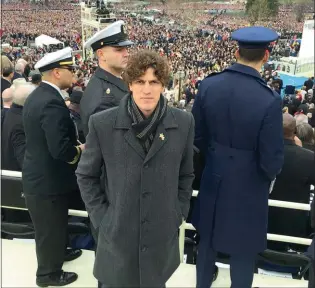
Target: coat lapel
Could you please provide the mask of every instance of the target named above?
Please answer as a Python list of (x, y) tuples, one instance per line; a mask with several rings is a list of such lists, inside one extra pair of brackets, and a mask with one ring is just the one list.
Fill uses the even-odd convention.
[(128, 95), (126, 95), (121, 101), (117, 111), (117, 116), (114, 125), (114, 129), (119, 129), (126, 130), (124, 137), (127, 142), (144, 161), (145, 164), (147, 162), (157, 154), (159, 150), (163, 147), (168, 140), (169, 134), (168, 129), (177, 129), (178, 127), (175, 117), (171, 109), (168, 106), (167, 109), (166, 114), (161, 123), (158, 125), (153, 143), (147, 155), (145, 155), (144, 149), (139, 141), (136, 137), (135, 133), (132, 129), (132, 122), (127, 112)]
[(135, 133), (132, 129), (131, 127), (124, 135), (125, 139), (128, 143), (138, 154), (142, 159), (145, 159), (145, 154), (144, 149), (141, 144), (139, 140), (136, 138)]
[(136, 137), (131, 125), (132, 123), (127, 111), (127, 107), (128, 95), (126, 95), (121, 101), (117, 111), (117, 116), (114, 124), (114, 128), (117, 129), (125, 130), (126, 131), (124, 135), (124, 137), (127, 142), (137, 153), (142, 159), (145, 159), (145, 153), (143, 148), (140, 143), (140, 142)]
[(159, 151), (167, 142), (169, 137), (169, 133), (168, 130), (171, 129), (177, 129), (178, 127), (175, 117), (172, 112), (172, 111), (168, 106), (167, 109), (166, 114), (164, 118), (157, 128), (153, 143), (145, 159), (145, 163), (147, 162), (156, 155)]
[(168, 140), (168, 134), (162, 122), (158, 127), (152, 144), (150, 149), (146, 157), (144, 162), (146, 163), (147, 162), (156, 155), (156, 154), (164, 145)]

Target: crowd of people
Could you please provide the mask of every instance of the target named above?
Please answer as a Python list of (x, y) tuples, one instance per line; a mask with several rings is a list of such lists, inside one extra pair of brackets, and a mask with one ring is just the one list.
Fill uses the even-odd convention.
[[(274, 29), (267, 29), (258, 37), (268, 36), (267, 46), (255, 48), (262, 53), (252, 57), (250, 49), (241, 49), (242, 37), (235, 36), (235, 30), (249, 25), (247, 18), (239, 14), (244, 10), (244, 4), (186, 4), (178, 9), (172, 4), (147, 6), (147, 10), (154, 9), (159, 10), (157, 21), (119, 11), (131, 8), (123, 3), (114, 9), (117, 18), (124, 20), (128, 28), (128, 39), (120, 39), (124, 24), (118, 22), (105, 33), (103, 39), (95, 39), (91, 30), (90, 38), (94, 56), (85, 58), (75, 51), (84, 49), (80, 24), (80, 7), (69, 1), (56, 1), (52, 4), (6, 1), (2, 20), (1, 39), (3, 44), (1, 60), (2, 148), (2, 169), (22, 171), (28, 208), (37, 234), (38, 258), (37, 285), (57, 284), (61, 286), (76, 281), (76, 273), (60, 271), (63, 261), (70, 261), (80, 257), (81, 252), (76, 249), (64, 251), (64, 233), (58, 227), (67, 225), (67, 208), (61, 200), (57, 209), (65, 218), (59, 220), (48, 202), (32, 194), (34, 190), (41, 196), (61, 190), (67, 194), (71, 183), (71, 197), (79, 191), (92, 220), (91, 228), (104, 230), (100, 236), (99, 251), (106, 245), (102, 235), (109, 235), (112, 230), (102, 227), (104, 204), (118, 198), (129, 210), (118, 212), (125, 216), (135, 210), (131, 203), (143, 207), (152, 185), (156, 195), (178, 176), (173, 168), (171, 174), (162, 171), (164, 177), (162, 182), (158, 179), (155, 187), (150, 180), (154, 175), (145, 174), (150, 165), (139, 166), (139, 157), (151, 157), (159, 167), (180, 167), (179, 185), (182, 195), (180, 207), (176, 206), (175, 225), (162, 233), (166, 238), (181, 225), (182, 216), (189, 219), (189, 195), (193, 177), (193, 123), (195, 118), (197, 134), (213, 126), (216, 130), (207, 131), (226, 143), (214, 142), (210, 153), (216, 150), (221, 156), (213, 162), (216, 175), (199, 180), (212, 187), (221, 181), (218, 159), (227, 165), (246, 166), (240, 175), (248, 180), (247, 192), (240, 188), (247, 182), (234, 177), (235, 171), (226, 173), (232, 182), (224, 180), (230, 206), (224, 202), (218, 210), (210, 212), (223, 223), (227, 212), (231, 214), (222, 231), (218, 226), (212, 228), (220, 235), (224, 249), (263, 250), (262, 240), (268, 230), (266, 209), (270, 183), (277, 177), (270, 199), (306, 203), (310, 201), (310, 184), (314, 185), (315, 118), (314, 77), (310, 77), (300, 89), (285, 87), (275, 68), (268, 60), (283, 56), (288, 48), (292, 54), (298, 54), (303, 24), (295, 21), (292, 8), (281, 6), (277, 18), (257, 23)], [(280, 212), (270, 209), (268, 232), (306, 238), (311, 231), (309, 214)], [(125, 261), (123, 278), (108, 272), (117, 255), (98, 252), (95, 274), (101, 283), (138, 283), (143, 263), (130, 274)], [(130, 251), (136, 255), (147, 252), (148, 247), (140, 241), (135, 229), (130, 235), (135, 238), (134, 246), (116, 239), (114, 247), (128, 251), (121, 256), (124, 260)], [(42, 34), (54, 37), (73, 49), (56, 47), (34, 47), (34, 39)], [(216, 255), (214, 250), (208, 260), (199, 257), (209, 272), (196, 275), (205, 282), (199, 287), (209, 287)], [(142, 200), (137, 202), (135, 197), (124, 198), (125, 186), (138, 192), (140, 176), (144, 178)], [(268, 247), (282, 252), (293, 251), (305, 252), (305, 247), (288, 244), (274, 245)], [(103, 199), (98, 186), (103, 177), (108, 172), (110, 199)], [(156, 277), (156, 287), (162, 287), (179, 260), (174, 255), (173, 265), (165, 275)], [(152, 90), (158, 100), (152, 107), (140, 95), (144, 89)], [(237, 194), (245, 198), (238, 205), (256, 204), (257, 209), (243, 209), (243, 213), (236, 213)], [(115, 109), (110, 110), (111, 121), (102, 120), (103, 114), (93, 114), (118, 105), (121, 112), (116, 119)], [(242, 273), (237, 273), (233, 280), (241, 281), (238, 287), (250, 287), (252, 278), (242, 279)], [(195, 144), (200, 151), (209, 144), (204, 137), (196, 136)], [(130, 116), (133, 124), (130, 134), (117, 134), (117, 130), (126, 128)], [(158, 157), (149, 151), (156, 140), (163, 153)], [(57, 245), (61, 247), (55, 255), (46, 255), (46, 247)], [(176, 250), (178, 241), (174, 238), (164, 260)], [(118, 163), (107, 167), (105, 172), (101, 171), (100, 158), (105, 158), (104, 163)], [(126, 184), (121, 185), (116, 179), (126, 170)], [(48, 172), (39, 181), (44, 189), (40, 189), (33, 176)], [(45, 214), (54, 224), (52, 228), (45, 224), (41, 217)], [(130, 144), (128, 163), (123, 144), (125, 140)], [(234, 228), (239, 240), (236, 245), (234, 239), (227, 237)], [(295, 173), (295, 155), (303, 168)], [(232, 125), (239, 134), (226, 137)], [(253, 190), (262, 192), (254, 199), (248, 200)], [(180, 133), (174, 138), (169, 137), (167, 146), (162, 144), (171, 133)], [(157, 219), (141, 219), (141, 227)], [(189, 139), (187, 143), (175, 141), (184, 135)], [(111, 142), (95, 135), (111, 135)], [(162, 205), (166, 199), (160, 196), (152, 202), (157, 201)], [(52, 264), (54, 260), (59, 268), (57, 277)], [(262, 168), (252, 167), (253, 157)], [(121, 46), (111, 46), (114, 36)], [(235, 257), (234, 267), (244, 267)], [(67, 138), (67, 152), (60, 149)], [(124, 230), (125, 221), (120, 219), (119, 229)], [(104, 277), (102, 261), (108, 266)], [(171, 184), (170, 193), (179, 193)], [(260, 77), (256, 67), (257, 63), (261, 64)], [(231, 103), (238, 109), (232, 109), (225, 103)], [(37, 144), (39, 149), (32, 155), (32, 150)], [(260, 149), (261, 157), (256, 157), (256, 149)], [(51, 233), (48, 245), (45, 233)], [(163, 270), (166, 263), (162, 262), (158, 270)], [(177, 117), (171, 118), (167, 111), (171, 111)], [(56, 54), (45, 55), (53, 50), (60, 52)], [(119, 123), (113, 128), (114, 117)], [(232, 137), (237, 144), (232, 149)], [(283, 224), (287, 216), (291, 223)], [(278, 94), (285, 94), (282, 102)], [(235, 226), (233, 217), (239, 217)], [(238, 233), (237, 229), (243, 229), (245, 233)], [(211, 88), (211, 98), (206, 85)], [(265, 167), (261, 158), (267, 159)], [(48, 148), (45, 141), (37, 140), (47, 138)], [(232, 91), (237, 99), (231, 99)], [(246, 165), (238, 161), (246, 159)], [(41, 159), (49, 159), (43, 165)], [(295, 189), (300, 189), (301, 193), (297, 195)], [(157, 273), (154, 268), (148, 274)], [(165, 213), (175, 210), (166, 208)], [(202, 248), (208, 254), (209, 248)], [(254, 218), (254, 222), (244, 220)], [(174, 151), (187, 151), (181, 154)], [(283, 113), (281, 126), (281, 107)]]
[[(127, 23), (133, 39), (139, 48), (147, 47), (159, 51), (170, 58), (173, 74), (184, 68), (187, 78), (198, 78), (202, 73), (207, 75), (211, 72), (220, 71), (230, 65), (234, 59), (234, 53), (235, 44), (230, 41), (230, 33), (239, 27), (250, 25), (248, 21), (244, 15), (237, 15), (244, 10), (244, 4), (186, 4), (178, 9), (171, 3), (167, 5), (152, 5), (146, 8), (148, 11), (153, 8), (164, 12), (158, 17), (163, 23), (175, 19), (175, 25), (158, 25), (154, 22), (142, 21), (138, 18), (133, 18), (124, 14), (124, 19)], [(15, 58), (28, 53), (33, 59), (30, 64), (34, 63), (46, 52), (33, 47), (34, 39), (40, 35), (45, 34), (56, 38), (66, 45), (78, 50), (82, 50), (81, 31), (80, 7), (69, 2), (65, 1), (54, 2), (46, 6), (42, 2), (31, 4), (27, 1), (11, 2), (7, 1), (3, 6), (1, 37), (2, 43), (7, 43), (12, 46), (11, 54)], [(268, 22), (256, 24), (274, 28), (288, 42), (279, 44), (282, 49), (276, 46), (273, 49), (283, 56), (285, 45), (293, 39), (301, 36), (303, 23), (296, 23), (292, 10), (281, 9), (277, 18)], [(211, 14), (205, 12), (205, 10), (221, 11), (225, 9), (231, 11), (235, 14), (223, 14), (216, 18)], [(117, 18), (123, 17), (119, 11), (119, 4), (116, 12)], [(123, 8), (128, 8), (125, 3)], [(192, 59), (189, 53), (194, 55)]]
[[(209, 3), (205, 4), (197, 3), (184, 3), (179, 9), (175, 1), (171, 1), (163, 5), (158, 3), (151, 4), (143, 9), (147, 11), (159, 11), (154, 18), (158, 18), (158, 22), (146, 20), (142, 17), (134, 17), (135, 13), (124, 13), (120, 11), (136, 11), (134, 7), (124, 3), (117, 3), (113, 12), (127, 23), (130, 36), (135, 45), (132, 49), (137, 50), (145, 48), (154, 50), (167, 57), (171, 68), (171, 77), (168, 87), (173, 100), (180, 101), (187, 90), (191, 91), (197, 83), (211, 73), (222, 71), (235, 62), (236, 43), (230, 39), (231, 34), (235, 29), (249, 25), (249, 20), (243, 15), (245, 7), (244, 3), (229, 4)], [(34, 47), (34, 39), (43, 33), (62, 41), (65, 47), (69, 46), (76, 50), (82, 50), (82, 40), (80, 18), (80, 7), (76, 1), (55, 1), (47, 5), (42, 1), (34, 3), (26, 1), (7, 1), (3, 6), (3, 16), (1, 34), (2, 43), (7, 43), (12, 48), (6, 49), (6, 54), (13, 63), (24, 55), (29, 57), (28, 63), (30, 70), (34, 70), (34, 64), (46, 53), (52, 51), (47, 47)], [(280, 40), (271, 44), (271, 60), (284, 56), (288, 48), (292, 56), (298, 55), (300, 44), (296, 39), (301, 38), (303, 23), (297, 22), (294, 15), (293, 6), (281, 5), (277, 17), (257, 24), (274, 28), (280, 36)], [(76, 57), (77, 64), (80, 68), (80, 87), (84, 88), (97, 65), (95, 59), (89, 58), (84, 61), (79, 53)], [(183, 89), (179, 88), (179, 78), (183, 78), (181, 82)], [(174, 23), (169, 25), (169, 21), (174, 19)], [(92, 30), (85, 36), (88, 37)]]
[[(113, 12), (127, 23), (130, 37), (135, 44), (130, 50), (153, 49), (161, 55), (167, 57), (171, 70), (171, 77), (165, 93), (171, 101), (180, 107), (185, 106), (189, 111), (197, 91), (197, 87), (201, 80), (212, 73), (222, 71), (235, 62), (236, 43), (230, 37), (232, 32), (239, 27), (248, 26), (250, 21), (240, 13), (244, 13), (245, 3), (227, 4), (209, 3), (205, 4), (197, 3), (184, 3), (179, 9), (174, 1), (163, 5), (155, 3), (143, 8), (147, 11), (155, 10), (158, 22), (147, 20), (132, 13), (124, 13), (120, 11), (134, 11), (134, 7), (124, 3), (117, 3)], [(35, 47), (34, 42), (35, 38), (42, 34), (46, 34), (63, 42), (65, 47), (69, 46), (75, 50), (82, 50), (82, 39), (80, 23), (80, 8), (75, 1), (55, 1), (47, 5), (42, 1), (38, 3), (29, 3), (29, 1), (7, 1), (3, 6), (3, 23), (1, 31), (1, 41), (11, 46), (8, 48), (2, 49), (14, 65), (19, 58), (27, 55), (28, 61), (28, 70), (24, 76), (31, 81), (32, 72), (29, 76), (28, 71), (33, 71), (35, 63), (52, 49), (47, 47)], [(295, 56), (299, 53), (300, 41), (295, 41), (301, 37), (303, 24), (296, 21), (293, 8), (286, 5), (281, 5), (277, 18), (256, 24), (274, 28), (280, 36), (279, 40), (271, 45), (271, 60), (284, 56), (288, 48), (291, 55)], [(82, 58), (81, 53), (75, 55), (76, 63), (79, 67), (76, 85), (84, 90), (97, 65), (96, 59), (92, 57)], [(277, 73), (269, 69), (266, 75), (267, 84), (279, 93), (283, 93), (283, 85), (279, 83)], [(216, 14), (214, 13), (228, 10), (233, 14), (222, 13)], [(86, 36), (86, 39), (93, 32), (93, 28)], [(168, 21), (176, 19), (171, 25)], [(277, 76), (272, 76), (274, 72)]]

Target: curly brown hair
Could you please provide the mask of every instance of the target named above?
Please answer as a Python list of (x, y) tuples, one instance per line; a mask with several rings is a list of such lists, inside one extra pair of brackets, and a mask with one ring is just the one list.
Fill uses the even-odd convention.
[(143, 76), (147, 70), (147, 69), (152, 68), (155, 70), (155, 75), (160, 82), (161, 82), (163, 86), (167, 85), (170, 78), (170, 72), (168, 63), (165, 57), (161, 57), (158, 53), (148, 50), (141, 50), (130, 56), (127, 66), (123, 74), (124, 81), (129, 84)]

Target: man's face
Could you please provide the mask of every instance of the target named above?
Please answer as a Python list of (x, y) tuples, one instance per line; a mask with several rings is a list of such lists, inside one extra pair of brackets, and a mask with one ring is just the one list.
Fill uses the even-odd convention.
[(127, 47), (114, 47), (109, 46), (105, 47), (101, 48), (103, 49), (99, 49), (100, 51), (98, 55), (100, 59), (101, 60), (105, 61), (108, 66), (113, 69), (118, 70), (122, 70), (126, 68), (129, 55), (129, 53)]
[(55, 76), (60, 82), (60, 89), (63, 90), (72, 87), (74, 76), (74, 72), (73, 68), (69, 67), (61, 67), (63, 68), (58, 68), (54, 69)]
[(161, 93), (163, 92), (164, 88), (162, 84), (155, 75), (153, 68), (148, 68), (145, 73), (145, 74), (140, 77), (129, 85), (130, 91), (132, 92), (134, 101), (138, 107), (145, 116), (149, 116), (155, 109), (159, 101)]

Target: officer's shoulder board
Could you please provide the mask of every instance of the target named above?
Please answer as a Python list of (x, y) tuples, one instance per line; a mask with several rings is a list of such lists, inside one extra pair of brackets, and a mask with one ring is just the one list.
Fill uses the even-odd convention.
[(265, 81), (261, 78), (262, 79), (256, 78), (257, 82), (259, 83), (265, 88), (275, 97), (280, 97), (280, 95), (269, 87)]
[(210, 74), (203, 79), (199, 85), (200, 86), (205, 80), (214, 76), (216, 76), (223, 73), (225, 70), (224, 70), (220, 72), (214, 72)]
[[(278, 94), (267, 85), (267, 84), (262, 78), (260, 79), (257, 77), (253, 77), (255, 80), (267, 89), (276, 97)], [(205, 79), (208, 78), (212, 78), (210, 77), (216, 76), (220, 74), (222, 74), (227, 71), (226, 69), (220, 72), (214, 72), (205, 77)]]

